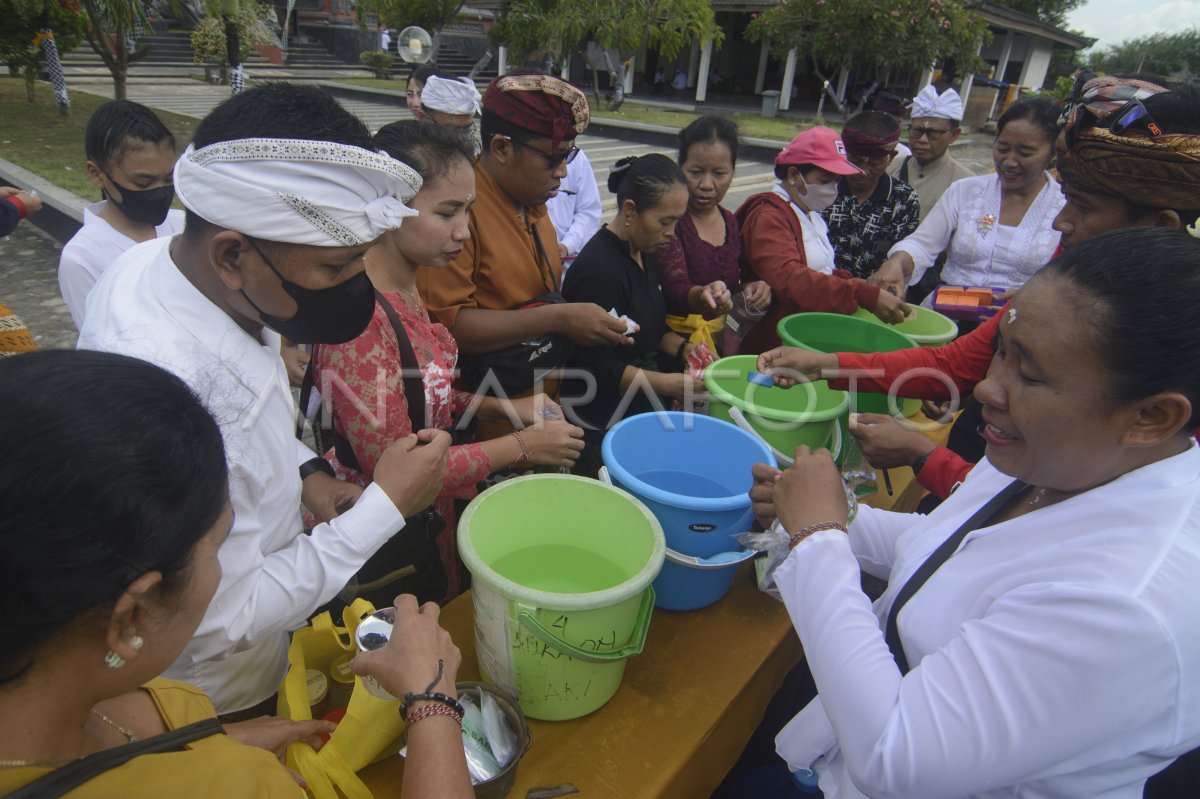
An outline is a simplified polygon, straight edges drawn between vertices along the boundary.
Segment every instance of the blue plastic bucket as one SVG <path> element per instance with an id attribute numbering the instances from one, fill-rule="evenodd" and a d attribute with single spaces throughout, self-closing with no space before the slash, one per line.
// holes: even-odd
<path id="1" fill-rule="evenodd" d="M 662 412 L 636 415 L 622 421 L 609 430 L 602 443 L 602 457 L 613 484 L 629 492 L 649 507 L 663 528 L 667 547 L 679 553 L 704 558 L 741 548 L 732 536 L 750 529 L 752 510 L 748 493 L 752 484 L 751 468 L 755 462 L 776 463 L 767 444 L 729 422 L 683 412 Z"/>
<path id="2" fill-rule="evenodd" d="M 751 550 L 724 552 L 710 558 L 703 559 L 682 554 L 668 549 L 661 571 L 653 584 L 656 594 L 656 607 L 669 610 L 684 611 L 696 610 L 711 605 L 723 597 L 730 588 L 738 566 L 754 557 L 757 553 Z"/>

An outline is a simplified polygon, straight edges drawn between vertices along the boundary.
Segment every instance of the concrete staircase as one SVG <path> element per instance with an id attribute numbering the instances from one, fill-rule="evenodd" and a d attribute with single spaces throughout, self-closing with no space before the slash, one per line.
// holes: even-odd
<path id="1" fill-rule="evenodd" d="M 439 47 L 435 62 L 441 71 L 457 76 L 466 76 L 475 65 L 477 58 L 469 55 L 444 38 Z M 497 74 L 498 59 L 494 56 L 491 62 L 476 77 L 476 83 L 485 83 Z M 396 77 L 406 77 L 412 70 L 412 65 L 405 63 L 398 58 L 391 73 Z"/>

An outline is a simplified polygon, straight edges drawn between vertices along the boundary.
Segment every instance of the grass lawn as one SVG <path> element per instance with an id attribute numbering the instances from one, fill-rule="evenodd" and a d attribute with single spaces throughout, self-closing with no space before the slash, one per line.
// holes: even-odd
<path id="1" fill-rule="evenodd" d="M 680 129 L 701 115 L 696 112 L 646 106 L 633 102 L 627 102 L 619 111 L 593 110 L 592 115 L 599 119 L 615 119 Z M 811 126 L 811 122 L 786 118 L 768 119 L 754 113 L 740 113 L 733 116 L 743 136 L 788 141 L 802 130 Z M 362 78 L 336 78 L 333 82 L 378 89 L 392 90 L 401 93 L 405 91 L 406 83 L 405 79 L 385 80 Z M 827 126 L 840 130 L 841 124 L 826 121 Z"/>
<path id="2" fill-rule="evenodd" d="M 104 102 L 103 98 L 82 92 L 71 92 L 71 116 L 60 117 L 51 86 L 45 83 L 37 83 L 35 103 L 27 104 L 24 80 L 0 76 L 0 157 L 18 165 L 84 198 L 99 199 L 99 191 L 88 181 L 85 170 L 84 135 L 87 122 L 93 111 Z M 156 114 L 175 135 L 177 150 L 181 153 L 190 140 L 197 120 L 156 109 Z"/>

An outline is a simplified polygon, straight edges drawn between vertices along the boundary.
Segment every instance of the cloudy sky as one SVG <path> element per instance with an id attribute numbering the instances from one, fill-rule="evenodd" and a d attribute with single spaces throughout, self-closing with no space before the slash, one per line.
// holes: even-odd
<path id="1" fill-rule="evenodd" d="M 1200 0 L 1143 0 L 1137 3 L 1126 0 L 1090 0 L 1069 15 L 1069 27 L 1083 32 L 1087 35 L 1098 39 L 1097 48 L 1118 44 L 1125 40 L 1158 32 L 1176 31 L 1195 25 L 1200 25 Z"/>

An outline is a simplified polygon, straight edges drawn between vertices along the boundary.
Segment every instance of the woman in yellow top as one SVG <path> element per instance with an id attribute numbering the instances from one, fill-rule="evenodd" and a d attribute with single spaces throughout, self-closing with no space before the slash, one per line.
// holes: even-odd
<path id="1" fill-rule="evenodd" d="M 205 730 L 185 745 L 168 746 L 172 732 L 215 716 L 211 701 L 191 685 L 157 678 L 183 650 L 212 598 L 221 575 L 216 554 L 232 523 L 222 438 L 217 425 L 182 381 L 155 366 L 126 356 L 86 351 L 45 351 L 0 361 L 0 435 L 7 452 L 0 464 L 0 632 L 0 795 L 95 797 L 130 796 L 214 797 L 300 797 L 302 787 L 277 759 L 290 743 L 331 731 L 328 721 L 293 722 L 269 717 Z M 441 674 L 435 690 L 453 696 L 459 653 L 437 622 L 436 607 L 418 609 L 411 596 L 397 600 L 397 632 L 386 650 L 355 659 L 355 672 L 374 675 L 393 694 L 422 693 Z M 424 715 L 409 727 L 410 756 L 403 783 L 405 799 L 472 796 L 458 727 L 451 715 Z M 76 787 L 54 789 L 38 781 L 50 774 L 60 779 L 82 759 L 86 765 L 112 759 L 118 764 L 94 770 Z M 157 743 L 164 751 L 121 758 Z"/>

